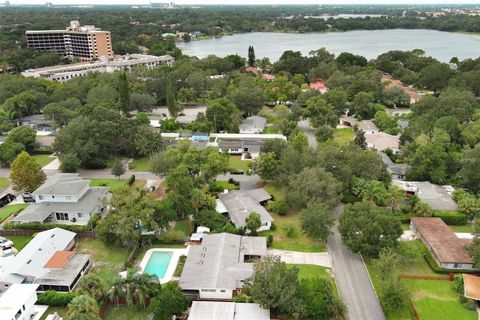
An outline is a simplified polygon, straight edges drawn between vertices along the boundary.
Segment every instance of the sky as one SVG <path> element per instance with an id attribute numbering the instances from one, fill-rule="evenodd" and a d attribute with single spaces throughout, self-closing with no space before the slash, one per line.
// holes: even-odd
<path id="1" fill-rule="evenodd" d="M 279 5 L 286 4 L 335 4 L 339 5 L 344 4 L 452 4 L 480 4 L 480 0 L 176 0 L 178 1 L 173 0 L 177 4 L 225 4 L 257 4 L 275 4 Z M 48 1 L 54 4 L 107 4 L 138 5 L 145 5 L 150 2 L 147 0 L 10 0 L 11 5 L 20 4 L 44 4 Z M 169 2 L 170 0 L 155 0 L 155 2 Z M 0 0 L 1 3 L 5 0 Z"/>

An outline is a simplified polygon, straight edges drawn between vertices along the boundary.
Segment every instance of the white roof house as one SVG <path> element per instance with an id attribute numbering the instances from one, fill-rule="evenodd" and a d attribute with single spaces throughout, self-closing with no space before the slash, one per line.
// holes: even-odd
<path id="1" fill-rule="evenodd" d="M 0 297 L 0 319 L 5 320 L 30 320 L 34 312 L 34 305 L 37 300 L 36 291 L 39 285 L 33 284 L 14 284 L 4 293 Z"/>
<path id="2" fill-rule="evenodd" d="M 72 291 L 78 281 L 78 275 L 83 274 L 88 267 L 90 262 L 90 255 L 76 254 L 71 250 L 74 246 L 76 233 L 59 228 L 55 228 L 38 233 L 15 257 L 0 258 L 0 282 L 7 283 L 22 283 L 26 281 L 39 285 L 39 291 L 53 290 L 62 291 Z"/>
<path id="3" fill-rule="evenodd" d="M 405 191 L 409 194 L 414 194 L 418 196 L 422 201 L 428 203 L 433 210 L 454 211 L 458 209 L 457 205 L 453 198 L 452 194 L 454 190 L 453 186 L 445 185 L 445 186 L 433 184 L 427 181 L 422 182 L 414 181 L 405 181 L 393 180 L 392 183 L 396 186 Z"/>
<path id="4" fill-rule="evenodd" d="M 263 309 L 260 305 L 253 303 L 218 302 L 206 301 L 193 301 L 189 314 L 188 320 L 270 320 L 270 311 L 267 309 Z"/>
<path id="5" fill-rule="evenodd" d="M 253 272 L 253 264 L 248 262 L 250 258 L 254 257 L 259 258 L 266 255 L 266 237 L 252 237 L 242 236 L 226 233 L 205 235 L 200 245 L 195 245 L 190 247 L 183 271 L 179 281 L 179 285 L 185 293 L 198 297 L 208 299 L 232 299 L 234 290 L 241 290 L 243 284 L 243 280 L 251 276 Z"/>
<path id="6" fill-rule="evenodd" d="M 393 150 L 391 151 L 396 154 L 400 152 L 400 140 L 398 136 L 392 135 L 382 132 L 376 132 L 369 134 L 365 134 L 365 139 L 368 147 L 376 150 L 381 152 L 387 149 Z"/>
<path id="7" fill-rule="evenodd" d="M 267 122 L 266 118 L 258 116 L 253 116 L 245 118 L 239 126 L 240 133 L 262 133 L 265 128 Z"/>

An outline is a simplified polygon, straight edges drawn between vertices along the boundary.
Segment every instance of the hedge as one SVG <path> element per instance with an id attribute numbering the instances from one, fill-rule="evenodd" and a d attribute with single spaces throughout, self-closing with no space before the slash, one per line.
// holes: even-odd
<path id="1" fill-rule="evenodd" d="M 54 307 L 63 307 L 68 305 L 75 296 L 74 294 L 70 293 L 61 293 L 54 291 L 45 291 L 47 292 L 37 294 L 38 298 L 36 304 L 42 305 L 46 305 Z"/>
<path id="2" fill-rule="evenodd" d="M 74 232 L 85 232 L 92 231 L 91 227 L 87 225 L 74 225 L 56 224 L 52 224 L 30 223 L 22 223 L 20 224 L 8 223 L 4 225 L 4 230 L 35 230 L 42 231 L 51 229 L 56 228 L 60 228 Z"/>
<path id="3" fill-rule="evenodd" d="M 456 211 L 434 211 L 433 216 L 441 218 L 447 225 L 466 225 L 468 222 L 468 218 L 467 216 Z"/>
<path id="4" fill-rule="evenodd" d="M 434 272 L 440 274 L 463 273 L 472 274 L 477 274 L 479 270 L 461 269 L 445 269 L 439 266 L 430 254 L 424 254 L 424 259 L 425 259 L 427 263 Z"/>

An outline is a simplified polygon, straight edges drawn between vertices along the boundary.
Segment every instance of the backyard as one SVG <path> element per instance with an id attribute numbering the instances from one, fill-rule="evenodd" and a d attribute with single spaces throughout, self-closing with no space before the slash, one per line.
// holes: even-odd
<path id="1" fill-rule="evenodd" d="M 91 186 L 107 186 L 109 187 L 111 192 L 115 192 L 121 189 L 125 186 L 127 185 L 128 179 L 90 179 L 91 183 Z M 142 180 L 136 180 L 134 185 L 139 187 L 144 185 L 146 181 Z"/>
<path id="2" fill-rule="evenodd" d="M 147 310 L 139 309 L 133 309 L 126 306 L 118 307 L 110 305 L 107 309 L 104 315 L 103 320 L 139 320 L 148 319 L 149 313 Z"/>
<path id="3" fill-rule="evenodd" d="M 237 170 L 241 170 L 245 172 L 246 172 L 251 169 L 248 166 L 248 164 L 252 161 L 246 160 L 241 160 L 241 156 L 232 156 L 232 154 L 229 158 L 229 165 L 230 169 Z"/>
<path id="4" fill-rule="evenodd" d="M 8 205 L 2 208 L 0 208 L 0 222 L 2 222 L 13 214 L 16 214 L 29 205 L 27 204 L 10 204 L 12 205 Z"/>
<path id="5" fill-rule="evenodd" d="M 333 136 L 333 142 L 338 145 L 346 145 L 350 144 L 353 140 L 355 136 L 355 133 L 352 128 L 341 128 L 335 130 Z"/>

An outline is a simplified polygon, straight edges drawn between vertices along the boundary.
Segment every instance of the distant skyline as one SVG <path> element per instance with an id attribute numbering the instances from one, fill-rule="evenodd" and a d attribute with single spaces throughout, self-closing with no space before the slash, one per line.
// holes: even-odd
<path id="1" fill-rule="evenodd" d="M 301 4 L 349 5 L 355 4 L 364 5 L 369 5 L 390 4 L 395 5 L 408 4 L 412 5 L 433 4 L 480 4 L 480 0 L 462 0 L 458 1 L 452 0 L 339 0 L 255 0 L 178 0 L 173 2 L 179 5 L 191 5 L 195 4 L 200 5 L 256 5 L 284 5 Z M 149 5 L 148 0 L 89 0 L 10 0 L 11 5 L 19 5 L 32 4 L 41 5 L 50 2 L 56 5 L 80 5 L 78 4 L 99 5 L 113 4 L 120 5 Z M 153 2 L 172 2 L 169 0 L 157 0 Z M 6 0 L 0 0 L 1 3 Z"/>

